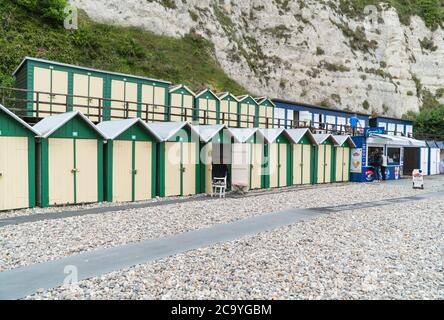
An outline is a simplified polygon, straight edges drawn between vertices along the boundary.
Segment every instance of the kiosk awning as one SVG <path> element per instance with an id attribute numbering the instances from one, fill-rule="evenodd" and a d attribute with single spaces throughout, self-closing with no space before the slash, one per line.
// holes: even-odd
<path id="1" fill-rule="evenodd" d="M 370 134 L 370 136 L 367 140 L 368 145 L 369 144 L 381 144 L 394 146 L 411 147 L 427 147 L 427 144 L 423 141 L 418 140 L 406 137 L 398 136 L 394 136 L 382 134 Z"/>

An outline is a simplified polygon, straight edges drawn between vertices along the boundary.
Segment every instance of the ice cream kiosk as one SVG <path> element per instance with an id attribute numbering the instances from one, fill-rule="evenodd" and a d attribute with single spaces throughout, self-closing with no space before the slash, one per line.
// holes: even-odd
<path id="1" fill-rule="evenodd" d="M 366 128 L 364 131 L 364 136 L 357 136 L 352 138 L 357 147 L 351 150 L 350 170 L 351 172 L 350 180 L 353 182 L 371 182 L 375 180 L 375 170 L 371 164 L 373 155 L 377 152 L 381 152 L 386 156 L 387 162 L 383 170 L 385 170 L 385 180 L 398 180 L 402 178 L 405 164 L 405 160 L 408 160 L 407 163 L 416 163 L 416 156 L 420 159 L 421 148 L 425 146 L 425 142 L 401 136 L 388 135 L 383 127 L 376 128 Z M 408 154 L 409 160 L 403 158 Z M 410 152 L 405 152 L 407 150 Z M 419 169 L 419 160 L 418 167 Z"/>

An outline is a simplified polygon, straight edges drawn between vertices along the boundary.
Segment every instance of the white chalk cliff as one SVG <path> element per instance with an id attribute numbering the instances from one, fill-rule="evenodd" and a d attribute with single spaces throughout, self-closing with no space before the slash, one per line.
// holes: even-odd
<path id="1" fill-rule="evenodd" d="M 347 18 L 336 5 L 338 1 L 232 0 L 69 0 L 73 5 L 84 10 L 93 20 L 130 26 L 136 26 L 164 35 L 179 37 L 191 32 L 195 32 L 214 42 L 216 58 L 227 74 L 255 95 L 264 95 L 309 103 L 324 104 L 343 109 L 384 114 L 391 116 L 400 116 L 409 111 L 418 111 L 422 103 L 422 95 L 416 91 L 419 85 L 434 96 L 444 88 L 444 31 L 440 28 L 432 32 L 419 17 L 412 17 L 410 26 L 402 25 L 395 10 L 383 5 L 383 10 L 373 11 L 364 18 Z M 424 45 L 424 39 L 428 39 L 429 45 Z"/>

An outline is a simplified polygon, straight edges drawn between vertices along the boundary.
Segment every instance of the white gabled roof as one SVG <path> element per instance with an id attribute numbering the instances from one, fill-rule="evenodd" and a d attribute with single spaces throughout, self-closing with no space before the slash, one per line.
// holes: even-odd
<path id="1" fill-rule="evenodd" d="M 170 86 L 169 92 L 172 93 L 172 92 L 177 90 L 183 88 L 188 91 L 195 97 L 196 95 L 190 88 L 182 84 L 178 85 L 176 85 Z"/>
<path id="2" fill-rule="evenodd" d="M 299 128 L 297 129 L 286 129 L 287 134 L 289 135 L 295 144 L 298 144 L 305 135 L 308 135 L 310 140 L 311 140 L 312 144 L 317 144 L 317 142 L 314 136 L 310 130 L 311 129 L 305 128 Z"/>
<path id="3" fill-rule="evenodd" d="M 254 101 L 257 106 L 258 104 L 258 103 L 252 96 L 248 95 L 241 95 L 243 96 L 238 96 L 237 98 L 239 102 L 241 102 L 246 99 L 249 98 L 250 98 Z"/>
<path id="4" fill-rule="evenodd" d="M 345 144 L 347 142 L 349 142 L 350 146 L 354 148 L 356 147 L 356 145 L 352 139 L 349 135 L 333 135 L 334 139 L 337 141 L 339 146 L 341 146 Z"/>
<path id="5" fill-rule="evenodd" d="M 123 133 L 134 125 L 140 123 L 151 135 L 155 136 L 146 123 L 139 118 L 132 119 L 116 120 L 108 121 L 104 121 L 98 124 L 97 128 L 102 131 L 102 132 L 108 140 L 113 140 L 120 136 Z"/>
<path id="6" fill-rule="evenodd" d="M 96 127 L 84 114 L 79 111 L 72 111 L 74 112 L 69 112 L 53 116 L 47 117 L 43 119 L 36 124 L 32 127 L 37 131 L 39 137 L 43 138 L 47 138 L 56 131 L 72 119 L 76 117 L 76 116 L 80 116 L 91 128 L 104 138 L 106 138 L 103 132 Z"/>
<path id="7" fill-rule="evenodd" d="M 207 143 L 212 139 L 221 131 L 228 128 L 227 127 L 227 126 L 223 124 L 217 124 L 215 125 L 204 125 L 192 126 L 195 131 L 199 134 L 201 141 Z"/>
<path id="8" fill-rule="evenodd" d="M 198 93 L 197 93 L 195 97 L 198 98 L 202 95 L 208 92 L 209 93 L 216 99 L 220 101 L 220 99 L 218 95 L 214 93 L 211 89 L 207 88 L 202 91 Z"/>
<path id="9" fill-rule="evenodd" d="M 8 109 L 2 105 L 0 103 L 0 110 L 6 113 L 7 114 L 23 126 L 27 129 L 34 133 L 34 134 L 38 135 L 38 132 L 32 127 L 19 117 Z"/>
<path id="10" fill-rule="evenodd" d="M 190 123 L 186 122 L 157 122 L 155 123 L 148 123 L 147 126 L 153 134 L 159 141 L 163 142 L 167 141 L 177 134 L 181 130 L 185 128 L 190 128 L 192 132 L 198 136 L 199 134 L 193 127 Z"/>
<path id="11" fill-rule="evenodd" d="M 329 139 L 336 145 L 338 145 L 338 143 L 334 137 L 330 134 L 315 134 L 313 135 L 315 139 L 317 144 L 321 144 L 325 142 L 325 141 Z"/>
<path id="12" fill-rule="evenodd" d="M 217 96 L 218 96 L 220 100 L 222 100 L 228 96 L 232 97 L 236 102 L 239 102 L 238 98 L 234 95 L 229 92 L 221 92 L 223 93 L 218 93 Z"/>
<path id="13" fill-rule="evenodd" d="M 262 103 L 267 100 L 275 107 L 277 106 L 274 103 L 269 97 L 265 96 L 263 97 L 261 97 L 255 98 L 256 102 L 260 105 Z"/>
<path id="14" fill-rule="evenodd" d="M 116 72 L 112 72 L 103 70 L 80 66 L 69 64 L 62 63 L 38 58 L 29 57 L 25 57 L 19 65 L 15 70 L 12 75 L 15 76 L 15 75 L 25 63 L 27 60 L 45 63 L 55 65 L 66 67 L 74 68 L 83 70 L 88 71 L 101 73 L 115 75 L 123 77 L 133 78 L 138 79 L 145 80 L 153 82 L 157 82 L 162 83 L 169 85 L 171 84 L 171 82 L 163 80 L 156 79 L 139 76 L 120 73 Z"/>
<path id="15" fill-rule="evenodd" d="M 229 132 L 230 132 L 237 143 L 244 143 L 254 135 L 254 134 L 259 133 L 263 138 L 263 135 L 259 130 L 258 128 L 228 128 Z"/>
<path id="16" fill-rule="evenodd" d="M 277 138 L 285 131 L 283 128 L 279 128 L 261 129 L 263 128 L 259 129 L 259 130 L 264 137 L 267 142 L 270 143 L 274 143 Z"/>

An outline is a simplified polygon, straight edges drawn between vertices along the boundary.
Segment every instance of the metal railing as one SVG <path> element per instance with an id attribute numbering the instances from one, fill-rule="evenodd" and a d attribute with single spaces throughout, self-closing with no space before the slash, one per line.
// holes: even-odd
<path id="1" fill-rule="evenodd" d="M 138 101 L 119 100 L 99 97 L 63 94 L 56 94 L 49 92 L 35 91 L 17 88 L 0 87 L 0 102 L 29 123 L 35 123 L 45 117 L 75 110 L 79 110 L 95 123 L 108 120 L 124 119 L 138 117 L 147 122 L 176 121 L 188 121 L 201 125 L 221 123 L 231 127 L 292 128 L 308 128 L 314 133 L 328 133 L 340 135 L 363 135 L 364 128 L 354 128 L 346 124 L 334 124 L 323 122 L 303 121 L 268 117 L 235 113 L 221 112 L 214 110 L 203 110 L 190 105 L 186 107 L 145 103 Z M 395 136 L 398 132 L 392 132 Z"/>

